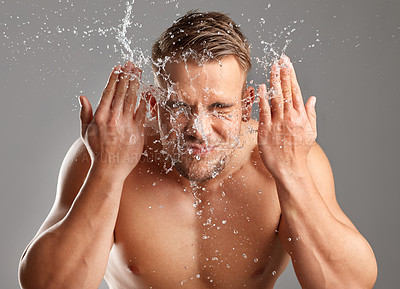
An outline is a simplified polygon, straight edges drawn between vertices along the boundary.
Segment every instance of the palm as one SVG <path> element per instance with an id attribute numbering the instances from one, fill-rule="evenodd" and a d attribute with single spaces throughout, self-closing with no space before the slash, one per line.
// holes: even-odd
<path id="1" fill-rule="evenodd" d="M 271 107 L 268 103 L 266 85 L 261 85 L 259 89 L 260 101 L 260 117 L 258 135 L 258 145 L 260 154 L 263 162 L 266 167 L 272 174 L 291 169 L 306 162 L 308 153 L 317 136 L 316 127 L 316 117 L 314 103 L 315 97 L 310 98 L 304 106 L 301 94 L 300 88 L 297 81 L 293 66 L 287 57 L 282 57 L 279 63 L 272 65 L 270 83 Z"/>
<path id="2" fill-rule="evenodd" d="M 141 71 L 128 62 L 120 73 L 121 67 L 117 66 L 112 72 L 108 83 L 104 91 L 98 108 L 93 117 L 91 106 L 85 97 L 81 98 L 82 106 L 81 119 L 82 129 L 81 136 L 91 156 L 93 162 L 101 163 L 102 165 L 117 169 L 126 174 L 130 172 L 136 165 L 140 159 L 142 153 L 144 141 L 144 129 L 143 124 L 145 116 L 145 106 L 142 100 L 139 107 L 135 110 L 140 75 Z"/>

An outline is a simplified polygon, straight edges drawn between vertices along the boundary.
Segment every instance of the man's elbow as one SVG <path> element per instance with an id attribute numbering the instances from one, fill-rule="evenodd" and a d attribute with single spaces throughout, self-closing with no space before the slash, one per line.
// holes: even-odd
<path id="1" fill-rule="evenodd" d="M 18 277 L 21 289 L 34 289 L 39 288 L 40 284 L 37 284 L 36 280 L 33 279 L 35 279 L 27 263 L 27 257 L 26 255 L 21 258 L 21 259 L 18 270 Z"/>
<path id="2" fill-rule="evenodd" d="M 49 260 L 49 256 L 47 254 L 43 254 L 35 245 L 31 245 L 24 253 L 20 261 L 18 271 L 18 277 L 21 289 L 55 289 L 59 287 L 62 282 L 58 282 L 54 273 L 54 269 L 52 265 L 46 260 Z"/>
<path id="3" fill-rule="evenodd" d="M 378 271 L 376 262 L 375 257 L 369 261 L 360 266 L 359 270 L 352 272 L 347 272 L 347 278 L 344 278 L 344 276 L 338 276 L 339 283 L 343 283 L 340 287 L 335 286 L 334 288 L 358 289 L 372 289 L 376 283 Z"/>
<path id="4" fill-rule="evenodd" d="M 45 283 L 44 285 L 45 278 L 40 277 L 40 272 L 36 272 L 39 266 L 32 264 L 32 262 L 29 262 L 29 256 L 24 255 L 21 259 L 18 270 L 18 275 L 20 286 L 23 289 L 37 289 L 41 288 L 42 289 L 49 288 Z"/>
<path id="5" fill-rule="evenodd" d="M 378 270 L 377 263 L 375 257 L 373 257 L 368 266 L 369 267 L 366 271 L 365 278 L 365 285 L 361 288 L 371 289 L 373 288 L 376 282 L 378 274 Z"/>
<path id="6" fill-rule="evenodd" d="M 366 246 L 366 249 L 365 256 L 368 256 L 366 261 L 365 262 L 365 263 L 360 265 L 361 269 L 361 271 L 363 274 L 363 284 L 361 288 L 372 289 L 374 286 L 376 282 L 378 274 L 378 268 L 376 258 L 374 253 L 371 247 L 367 242 L 368 246 Z"/>

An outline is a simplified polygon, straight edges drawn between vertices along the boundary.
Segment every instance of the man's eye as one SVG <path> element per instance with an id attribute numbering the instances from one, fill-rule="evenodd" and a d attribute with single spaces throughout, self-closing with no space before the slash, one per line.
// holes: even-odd
<path id="1" fill-rule="evenodd" d="M 234 105 L 230 104 L 222 103 L 217 102 L 212 104 L 212 108 L 217 109 L 222 109 L 231 107 Z"/>
<path id="2" fill-rule="evenodd" d="M 184 102 L 176 101 L 172 101 L 168 103 L 168 106 L 174 109 L 186 107 L 187 106 Z"/>

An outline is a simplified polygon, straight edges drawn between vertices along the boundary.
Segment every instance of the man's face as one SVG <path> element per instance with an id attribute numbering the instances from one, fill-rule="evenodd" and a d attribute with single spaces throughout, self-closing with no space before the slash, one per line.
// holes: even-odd
<path id="1" fill-rule="evenodd" d="M 161 142 L 166 153 L 170 155 L 174 166 L 180 174 L 192 181 L 201 182 L 216 176 L 225 166 L 238 142 L 242 118 L 242 101 L 243 87 L 245 80 L 245 75 L 234 56 L 228 56 L 219 61 L 213 61 L 200 64 L 194 61 L 177 63 L 171 62 L 165 65 L 165 73 L 157 78 L 158 85 L 163 92 L 158 102 L 158 121 L 160 132 Z"/>

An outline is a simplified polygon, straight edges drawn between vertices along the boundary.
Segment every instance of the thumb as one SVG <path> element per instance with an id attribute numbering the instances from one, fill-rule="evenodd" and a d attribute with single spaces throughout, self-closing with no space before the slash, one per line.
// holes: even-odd
<path id="1" fill-rule="evenodd" d="M 142 125 L 144 123 L 146 114 L 146 104 L 145 100 L 141 99 L 140 102 L 140 103 L 135 113 L 135 114 L 134 118 L 139 121 L 140 124 Z"/>
<path id="2" fill-rule="evenodd" d="M 314 131 L 316 131 L 316 111 L 315 106 L 316 102 L 316 98 L 317 97 L 313 96 L 309 98 L 305 106 L 306 112 L 309 120 Z"/>
<path id="3" fill-rule="evenodd" d="M 82 138 L 85 134 L 88 126 L 89 125 L 93 118 L 92 108 L 90 103 L 86 97 L 82 95 L 77 99 L 79 99 L 80 107 L 81 107 L 80 112 L 81 128 L 81 132 Z"/>

